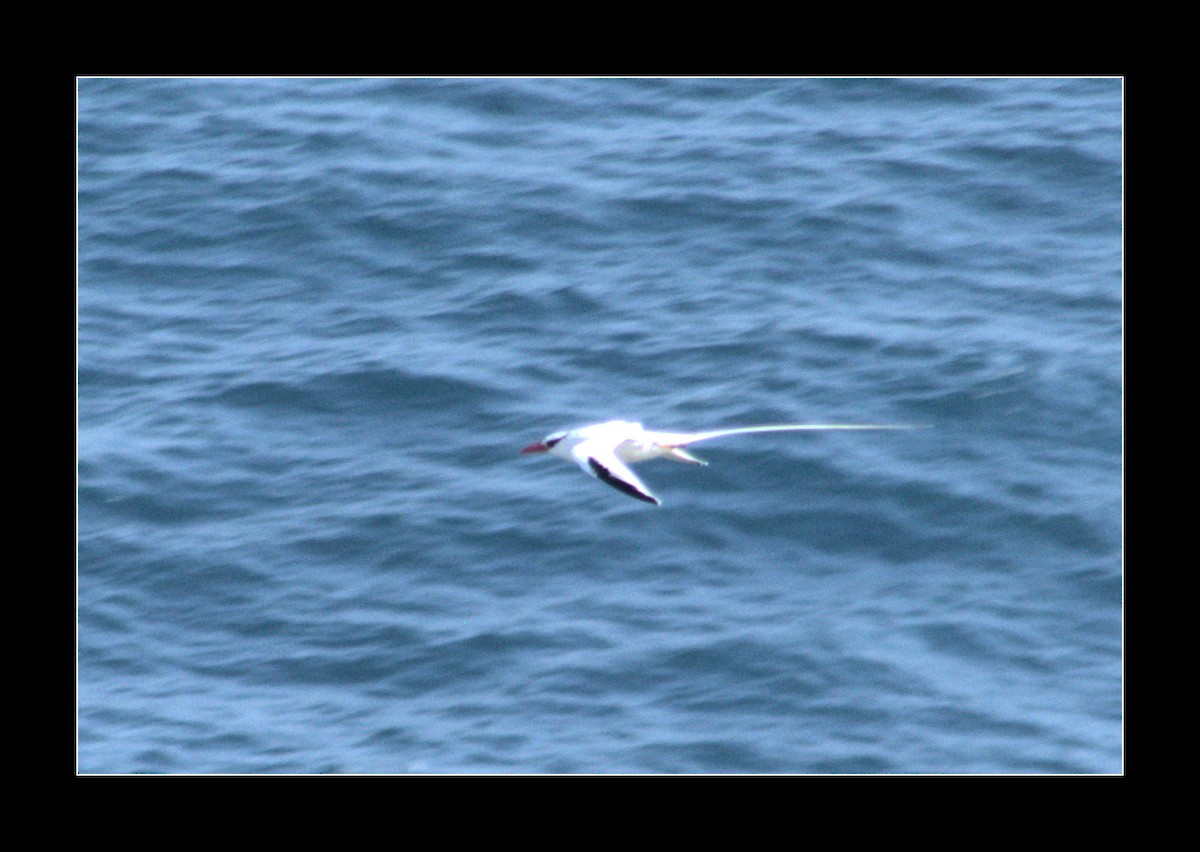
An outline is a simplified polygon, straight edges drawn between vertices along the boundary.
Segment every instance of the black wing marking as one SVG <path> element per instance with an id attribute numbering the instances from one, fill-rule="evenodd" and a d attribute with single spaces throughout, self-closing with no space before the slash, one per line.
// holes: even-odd
<path id="1" fill-rule="evenodd" d="M 614 475 L 603 465 L 594 458 L 589 456 L 588 463 L 599 479 L 605 483 L 628 495 L 655 505 L 660 505 L 660 501 L 655 497 L 642 491 L 634 485 Z"/>

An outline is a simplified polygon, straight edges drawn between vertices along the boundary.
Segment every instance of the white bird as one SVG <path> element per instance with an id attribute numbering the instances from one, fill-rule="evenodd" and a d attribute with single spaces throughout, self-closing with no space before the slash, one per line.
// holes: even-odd
<path id="1" fill-rule="evenodd" d="M 576 463 L 588 474 L 632 497 L 657 505 L 662 503 L 630 469 L 628 465 L 660 457 L 677 462 L 704 465 L 708 464 L 687 452 L 684 447 L 690 444 L 731 435 L 772 432 L 829 430 L 879 430 L 916 428 L 911 426 L 895 425 L 789 424 L 732 428 L 693 433 L 659 432 L 645 430 L 641 423 L 614 420 L 569 430 L 555 432 L 521 450 L 521 454 L 548 453 Z"/>

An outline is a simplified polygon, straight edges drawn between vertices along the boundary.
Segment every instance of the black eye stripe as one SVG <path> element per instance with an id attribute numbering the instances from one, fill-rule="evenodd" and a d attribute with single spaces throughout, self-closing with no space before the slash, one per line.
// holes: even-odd
<path id="1" fill-rule="evenodd" d="M 552 447 L 554 446 L 563 439 L 560 437 L 548 439 L 544 442 L 547 447 Z"/>

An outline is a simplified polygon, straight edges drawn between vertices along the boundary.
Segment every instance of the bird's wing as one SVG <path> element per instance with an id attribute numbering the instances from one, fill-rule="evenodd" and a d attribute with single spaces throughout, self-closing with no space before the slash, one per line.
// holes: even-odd
<path id="1" fill-rule="evenodd" d="M 918 428 L 907 425 L 859 424 L 782 424 L 725 429 L 696 433 L 663 433 L 667 443 L 679 446 L 731 435 L 758 433 L 798 431 L 861 430 L 889 430 Z"/>
<path id="2" fill-rule="evenodd" d="M 625 463 L 618 459 L 613 448 L 608 442 L 597 440 L 589 440 L 576 445 L 571 452 L 576 461 L 584 471 L 605 483 L 630 496 L 657 505 L 662 503 L 629 468 Z"/>

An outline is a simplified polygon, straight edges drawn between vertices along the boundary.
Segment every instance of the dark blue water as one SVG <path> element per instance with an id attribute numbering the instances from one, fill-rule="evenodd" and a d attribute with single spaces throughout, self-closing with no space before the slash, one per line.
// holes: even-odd
<path id="1" fill-rule="evenodd" d="M 90 773 L 1113 773 L 1122 772 L 1122 93 L 1120 79 L 83 80 L 78 87 L 78 771 Z M 698 446 L 708 468 L 649 461 L 638 469 L 665 505 L 638 503 L 556 459 L 516 455 L 523 445 L 561 427 L 620 417 L 670 431 L 780 422 L 921 422 L 924 431 L 755 435 Z"/>

